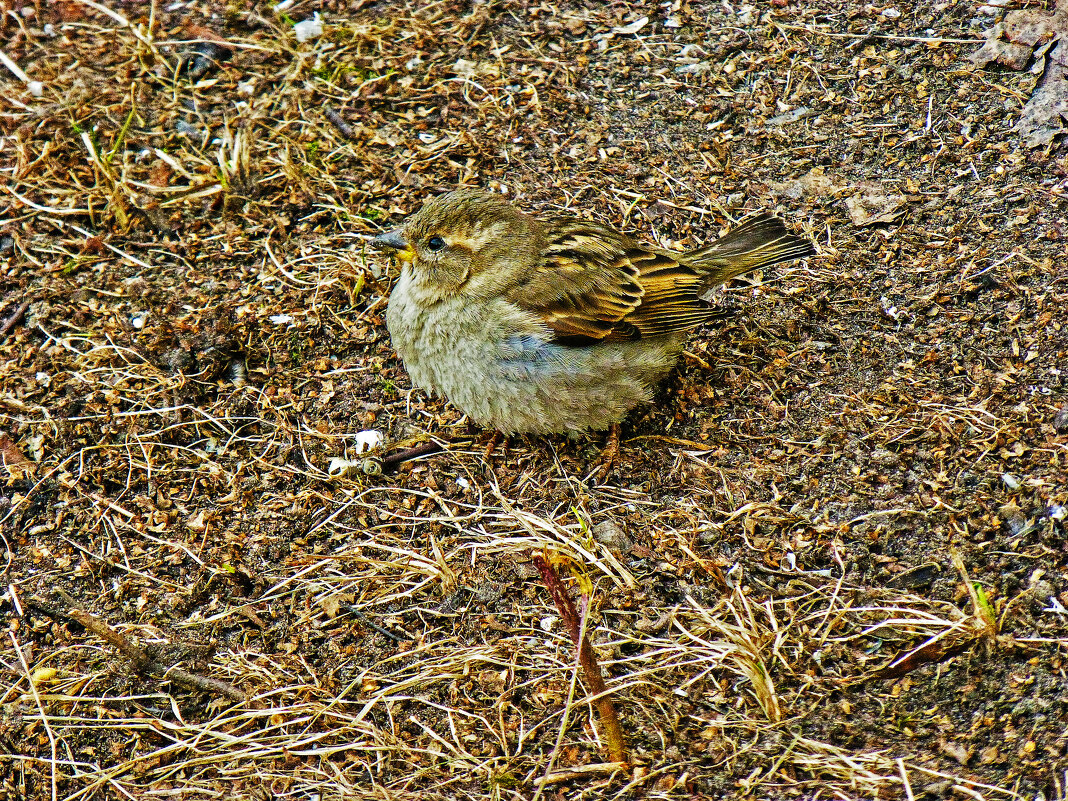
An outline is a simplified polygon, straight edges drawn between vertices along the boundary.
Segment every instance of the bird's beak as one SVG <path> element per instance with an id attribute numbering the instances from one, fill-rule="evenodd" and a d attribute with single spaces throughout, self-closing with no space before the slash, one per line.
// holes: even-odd
<path id="1" fill-rule="evenodd" d="M 414 257 L 414 249 L 410 243 L 405 239 L 402 233 L 402 229 L 398 228 L 384 233 L 377 236 L 371 241 L 373 245 L 380 248 L 388 248 L 396 251 L 396 256 L 402 261 L 412 261 Z"/>

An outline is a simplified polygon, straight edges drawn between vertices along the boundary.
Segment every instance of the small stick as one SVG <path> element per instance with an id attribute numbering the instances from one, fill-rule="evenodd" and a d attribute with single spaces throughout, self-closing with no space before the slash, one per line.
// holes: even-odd
<path id="1" fill-rule="evenodd" d="M 392 472 L 403 463 L 419 457 L 436 453 L 444 450 L 445 446 L 434 440 L 414 447 L 388 454 L 378 459 L 367 460 L 377 464 L 381 468 L 380 472 L 384 474 Z M 371 474 L 375 471 L 364 470 Z"/>
<path id="2" fill-rule="evenodd" d="M 629 767 L 627 763 L 601 763 L 591 765 L 579 766 L 550 774 L 538 780 L 538 784 L 542 786 L 551 785 L 574 780 L 587 778 L 592 775 L 613 773 L 621 770 L 625 770 Z"/>
<path id="3" fill-rule="evenodd" d="M 14 327 L 21 319 L 30 305 L 30 301 L 23 301 L 16 309 L 12 315 L 5 320 L 0 327 L 0 341 L 4 340 L 9 334 Z"/>
<path id="4" fill-rule="evenodd" d="M 348 611 L 367 626 L 381 634 L 390 638 L 398 642 L 405 642 L 414 638 L 401 636 L 374 622 L 361 610 L 353 606 L 349 606 Z"/>
<path id="5" fill-rule="evenodd" d="M 588 637 L 581 631 L 579 615 L 567 590 L 553 566 L 542 555 L 533 555 L 533 563 L 539 571 L 578 650 L 579 661 L 591 690 L 600 716 L 611 761 L 615 763 L 629 763 L 626 748 L 615 707 L 610 697 L 594 652 Z"/>
<path id="6" fill-rule="evenodd" d="M 324 109 L 324 113 L 326 117 L 343 136 L 348 139 L 353 139 L 355 135 L 353 128 L 340 114 L 328 105 Z"/>
<path id="7" fill-rule="evenodd" d="M 28 598 L 30 605 L 52 618 L 72 620 L 112 645 L 131 662 L 136 672 L 159 676 L 187 689 L 221 695 L 235 702 L 246 702 L 247 695 L 226 682 L 190 673 L 180 668 L 166 666 L 156 661 L 139 645 L 129 639 L 100 619 L 78 608 L 75 601 L 62 589 L 56 589 L 56 593 L 69 609 L 60 609 L 40 598 L 34 597 Z"/>
<path id="8" fill-rule="evenodd" d="M 892 679 L 899 678 L 923 666 L 934 663 L 940 663 L 967 650 L 977 639 L 973 637 L 967 637 L 955 643 L 945 644 L 938 642 L 929 643 L 884 667 L 875 671 L 874 677 L 880 679 Z"/>

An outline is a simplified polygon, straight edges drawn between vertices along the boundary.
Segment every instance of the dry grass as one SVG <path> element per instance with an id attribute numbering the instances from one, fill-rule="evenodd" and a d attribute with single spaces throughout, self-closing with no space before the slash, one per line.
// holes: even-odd
<path id="1" fill-rule="evenodd" d="M 1063 240 L 1051 234 L 1064 222 L 1063 150 L 1019 155 L 999 98 L 1027 98 L 1027 75 L 967 73 L 960 65 L 977 33 L 962 6 L 932 18 L 826 14 L 808 6 L 729 12 L 721 5 L 471 3 L 299 3 L 280 15 L 265 6 L 5 1 L 0 29 L 3 52 L 43 86 L 40 98 L 11 73 L 0 74 L 0 315 L 0 452 L 9 475 L 0 513 L 12 623 L 1 649 L 3 788 L 10 798 L 750 798 L 1068 798 L 1066 671 L 1068 571 L 1064 542 L 1068 424 L 1052 423 L 1063 401 L 1068 291 Z M 727 218 L 778 202 L 821 243 L 821 257 L 714 300 L 730 307 L 716 336 L 697 337 L 658 406 L 628 426 L 623 476 L 594 481 L 591 440 L 521 440 L 489 462 L 450 406 L 410 391 L 381 326 L 390 275 L 365 238 L 436 190 L 459 183 L 489 184 L 536 208 L 573 207 L 673 245 L 707 241 Z M 571 643 L 533 566 L 534 553 L 566 565 L 626 734 L 633 764 L 610 763 Z M 330 474 L 331 458 L 359 461 L 354 434 L 374 427 L 397 449 L 447 434 L 450 450 L 388 477 Z M 845 187 L 882 176 L 908 194 L 912 220 L 874 229 L 853 228 L 839 201 Z M 74 603 L 156 663 L 224 683 L 247 697 L 238 703 L 146 673 L 70 617 Z M 839 187 L 825 197 L 797 187 L 832 152 Z M 299 44 L 290 22 L 323 12 L 325 36 Z M 970 114 L 966 160 L 946 154 Z"/>

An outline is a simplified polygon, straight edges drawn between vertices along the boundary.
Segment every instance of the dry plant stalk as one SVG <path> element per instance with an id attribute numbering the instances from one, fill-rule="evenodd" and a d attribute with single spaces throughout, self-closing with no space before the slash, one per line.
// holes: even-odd
<path id="1" fill-rule="evenodd" d="M 246 702 L 247 696 L 239 690 L 226 682 L 194 674 L 179 668 L 166 666 L 156 661 L 140 646 L 123 635 L 95 616 L 78 608 L 73 599 L 65 591 L 57 590 L 57 595 L 69 608 L 59 609 L 42 599 L 34 597 L 29 600 L 34 607 L 54 618 L 73 620 L 112 645 L 131 662 L 135 671 L 167 679 L 187 689 L 217 694 L 237 703 Z"/>
<path id="2" fill-rule="evenodd" d="M 998 633 L 998 624 L 992 608 L 980 585 L 971 579 L 959 551 L 954 547 L 950 547 L 951 561 L 960 574 L 971 601 L 976 620 L 981 623 L 983 632 L 990 642 L 996 640 Z"/>
<path id="3" fill-rule="evenodd" d="M 578 658 L 595 701 L 603 727 L 611 762 L 629 763 L 627 752 L 615 707 L 609 694 L 589 638 L 581 632 L 581 620 L 569 593 L 551 563 L 542 555 L 534 555 L 533 560 L 547 587 L 562 618 L 569 630 L 578 650 Z"/>

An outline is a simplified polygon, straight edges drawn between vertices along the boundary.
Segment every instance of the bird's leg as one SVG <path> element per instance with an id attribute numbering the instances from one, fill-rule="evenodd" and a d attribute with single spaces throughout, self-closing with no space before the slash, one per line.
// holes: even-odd
<path id="1" fill-rule="evenodd" d="M 599 471 L 602 478 L 607 478 L 612 472 L 618 461 L 620 453 L 620 444 L 621 428 L 619 423 L 611 424 L 605 445 L 601 453 L 599 461 Z"/>

